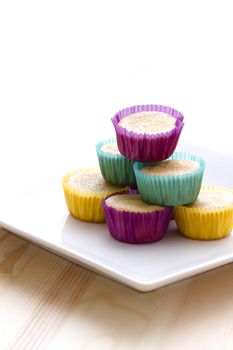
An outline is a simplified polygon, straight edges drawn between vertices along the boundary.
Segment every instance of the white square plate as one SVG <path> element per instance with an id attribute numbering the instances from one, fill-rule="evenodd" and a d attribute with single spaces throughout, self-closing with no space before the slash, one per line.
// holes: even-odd
<path id="1" fill-rule="evenodd" d="M 179 235 L 174 223 L 171 222 L 169 230 L 164 239 L 156 243 L 144 245 L 131 245 L 119 242 L 110 237 L 105 224 L 91 224 L 78 221 L 69 215 L 67 211 L 61 186 L 61 176 L 53 179 L 46 179 L 40 183 L 32 186 L 14 201 L 8 200 L 1 203 L 0 218 L 0 225 L 24 238 L 90 269 L 123 283 L 138 290 L 146 292 L 193 275 L 215 268 L 233 261 L 233 234 L 223 240 L 215 241 L 193 241 Z M 231 186 L 233 175 L 232 158 L 228 155 L 217 155 L 206 150 L 200 154 L 208 161 L 205 176 L 205 183 L 227 186 Z M 220 159 L 216 167 L 216 158 Z"/>

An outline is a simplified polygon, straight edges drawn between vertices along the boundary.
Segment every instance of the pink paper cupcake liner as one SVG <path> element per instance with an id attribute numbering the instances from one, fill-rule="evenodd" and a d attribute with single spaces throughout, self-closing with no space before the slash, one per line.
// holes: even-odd
<path id="1" fill-rule="evenodd" d="M 174 151 L 178 142 L 182 129 L 184 125 L 183 120 L 183 115 L 176 110 L 170 107 L 159 105 L 139 105 L 124 109 L 118 112 L 112 119 L 113 124 L 115 128 L 118 147 L 121 153 L 126 157 L 132 160 L 144 162 L 161 161 L 167 159 Z M 176 124 L 175 128 L 168 132 L 154 135 L 142 134 L 138 134 L 120 126 L 119 121 L 123 118 L 134 113 L 141 112 L 144 111 L 156 111 L 168 114 L 176 118 Z"/>

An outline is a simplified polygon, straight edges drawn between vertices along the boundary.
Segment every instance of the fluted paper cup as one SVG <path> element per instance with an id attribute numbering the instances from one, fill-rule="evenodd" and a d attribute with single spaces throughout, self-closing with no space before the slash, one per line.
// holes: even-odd
<path id="1" fill-rule="evenodd" d="M 200 190 L 202 182 L 205 166 L 204 160 L 194 155 L 186 153 L 176 152 L 168 159 L 183 160 L 192 160 L 199 163 L 199 169 L 190 173 L 169 175 L 164 176 L 153 174 L 145 174 L 140 170 L 145 166 L 153 164 L 154 163 L 146 163 L 136 162 L 134 165 L 134 169 L 138 190 L 143 200 L 148 203 L 153 204 L 173 206 L 190 203 L 196 200 Z"/>
<path id="2" fill-rule="evenodd" d="M 116 209 L 112 207 L 107 204 L 107 198 L 103 202 L 104 211 L 107 225 L 110 233 L 112 237 L 120 241 L 133 244 L 146 243 L 154 242 L 159 240 L 163 238 L 167 231 L 170 219 L 171 211 L 171 207 L 164 207 L 158 210 L 155 210 L 151 212 L 136 212 Z"/>
<path id="3" fill-rule="evenodd" d="M 102 151 L 102 146 L 106 144 L 110 144 L 116 142 L 116 138 L 111 138 L 113 139 L 109 139 L 99 142 L 96 146 L 96 150 L 101 171 L 103 177 L 108 181 L 114 184 L 119 185 L 135 185 L 136 183 L 133 168 L 133 164 L 134 162 L 128 159 L 120 154 L 113 154 Z"/>
<path id="4" fill-rule="evenodd" d="M 184 125 L 183 120 L 183 114 L 170 107 L 159 105 L 139 105 L 124 109 L 118 112 L 112 119 L 113 124 L 115 128 L 118 146 L 119 150 L 123 155 L 131 160 L 142 162 L 146 162 L 161 161 L 171 156 L 177 145 L 182 129 Z M 168 132 L 153 134 L 143 134 L 130 131 L 119 125 L 121 119 L 134 113 L 141 112 L 150 112 L 152 111 L 166 113 L 176 119 L 176 123 L 174 128 Z"/>
<path id="5" fill-rule="evenodd" d="M 175 221 L 180 232 L 185 236 L 192 239 L 203 240 L 214 240 L 223 238 L 228 236 L 231 232 L 233 228 L 233 201 L 231 205 L 226 205 L 225 207 L 213 208 L 208 209 L 182 205 L 174 208 Z M 233 190 L 221 187 L 204 185 L 202 188 L 204 190 L 226 191 L 232 193 L 232 199 L 233 197 Z"/>

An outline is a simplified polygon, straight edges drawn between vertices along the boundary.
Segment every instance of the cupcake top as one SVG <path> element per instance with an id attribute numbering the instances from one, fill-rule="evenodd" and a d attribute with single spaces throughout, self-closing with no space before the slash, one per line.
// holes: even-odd
<path id="1" fill-rule="evenodd" d="M 131 212 L 142 213 L 158 211 L 162 210 L 165 208 L 163 206 L 153 205 L 148 204 L 142 201 L 140 198 L 139 194 L 118 194 L 120 195 L 115 195 L 111 196 L 105 200 L 106 204 L 110 207 L 120 211 L 126 211 Z"/>
<path id="2" fill-rule="evenodd" d="M 143 166 L 141 169 L 142 172 L 149 175 L 168 176 L 177 175 L 181 175 L 197 171 L 200 167 L 200 165 L 198 161 L 183 159 L 179 160 L 173 159 L 171 160 L 167 160 L 157 164 L 155 164 L 148 166 Z"/>
<path id="3" fill-rule="evenodd" d="M 130 131 L 140 134 L 146 134 L 151 135 L 159 133 L 165 133 L 170 131 L 176 127 L 176 118 L 166 113 L 158 111 L 145 111 L 141 112 L 133 113 L 121 119 L 118 124 L 122 127 Z"/>
<path id="4" fill-rule="evenodd" d="M 121 187 L 123 186 L 114 185 L 108 182 L 103 178 L 99 169 L 80 169 L 73 173 L 67 180 L 67 184 L 74 189 L 79 191 L 82 192 L 95 192 L 99 193 L 110 192 L 118 191 L 123 188 Z"/>
<path id="5" fill-rule="evenodd" d="M 107 143 L 102 145 L 101 148 L 100 148 L 102 152 L 114 155 L 120 155 L 120 153 L 116 142 L 111 142 L 113 143 Z"/>
<path id="6" fill-rule="evenodd" d="M 219 209 L 231 206 L 233 207 L 233 193 L 229 191 L 222 189 L 211 189 L 205 188 L 200 191 L 200 192 L 196 201 L 186 206 L 189 207 L 194 208 L 211 210 L 214 209 Z"/>

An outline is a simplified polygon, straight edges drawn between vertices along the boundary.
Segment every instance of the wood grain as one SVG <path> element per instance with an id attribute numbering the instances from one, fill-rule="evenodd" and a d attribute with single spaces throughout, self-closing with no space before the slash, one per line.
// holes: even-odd
<path id="1" fill-rule="evenodd" d="M 146 294 L 138 292 L 98 275 L 27 242 L 1 229 L 0 234 L 0 349 L 83 349 L 88 350 L 99 349 L 104 350 L 161 349 L 233 349 L 233 264 L 229 265 Z"/>

